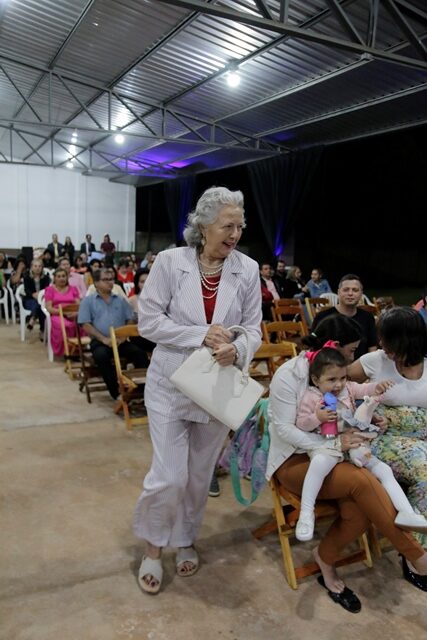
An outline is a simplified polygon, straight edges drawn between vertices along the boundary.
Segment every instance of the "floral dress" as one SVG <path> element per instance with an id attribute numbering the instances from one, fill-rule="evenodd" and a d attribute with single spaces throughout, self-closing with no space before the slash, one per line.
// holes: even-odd
<path id="1" fill-rule="evenodd" d="M 413 406 L 390 406 L 380 405 L 376 411 L 387 418 L 389 422 L 387 431 L 372 442 L 371 447 L 372 453 L 391 467 L 396 478 L 407 490 L 408 499 L 416 511 L 427 517 L 427 409 Z M 427 549 L 427 534 L 413 533 L 423 547 Z"/>

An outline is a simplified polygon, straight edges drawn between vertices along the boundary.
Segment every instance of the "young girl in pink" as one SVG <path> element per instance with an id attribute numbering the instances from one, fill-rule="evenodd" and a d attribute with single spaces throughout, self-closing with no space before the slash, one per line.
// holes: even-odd
<path id="1" fill-rule="evenodd" d="M 314 353 L 309 352 L 310 364 L 309 374 L 311 383 L 304 395 L 298 408 L 296 426 L 305 431 L 321 430 L 321 424 L 337 422 L 337 431 L 341 432 L 351 427 L 347 426 L 342 416 L 355 411 L 355 401 L 364 397 L 383 394 L 394 384 L 388 380 L 377 383 L 360 384 L 348 381 L 346 373 L 346 362 L 343 355 L 330 345 Z M 338 438 L 329 438 L 325 436 L 325 446 L 308 451 L 311 462 L 304 481 L 301 499 L 301 512 L 296 528 L 296 538 L 303 541 L 309 540 L 313 537 L 314 523 L 314 507 L 316 499 L 325 478 L 335 465 L 348 458 L 341 451 Z M 384 487 L 398 513 L 394 523 L 403 529 L 427 532 L 427 520 L 421 515 L 415 513 L 402 489 L 396 480 L 390 467 L 368 452 L 362 456 L 357 456 L 357 465 L 366 467 L 377 477 Z M 323 397 L 326 392 L 335 396 L 337 405 L 336 411 L 326 407 Z M 367 435 L 367 442 L 375 436 Z"/>

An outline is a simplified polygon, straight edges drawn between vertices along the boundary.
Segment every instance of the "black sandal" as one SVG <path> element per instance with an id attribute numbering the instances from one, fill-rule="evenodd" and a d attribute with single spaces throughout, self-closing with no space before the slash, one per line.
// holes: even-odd
<path id="1" fill-rule="evenodd" d="M 335 602 L 341 605 L 343 608 L 352 613 L 359 613 L 362 607 L 361 603 L 359 599 L 353 591 L 347 587 L 343 588 L 345 589 L 339 593 L 329 590 L 324 581 L 323 575 L 317 578 L 319 584 L 326 589 L 330 598 Z"/>
<path id="2" fill-rule="evenodd" d="M 403 577 L 411 584 L 419 589 L 424 590 L 422 591 L 427 591 L 427 575 L 420 574 L 416 573 L 409 568 L 406 558 L 402 554 L 401 557 L 402 567 L 403 573 Z"/>

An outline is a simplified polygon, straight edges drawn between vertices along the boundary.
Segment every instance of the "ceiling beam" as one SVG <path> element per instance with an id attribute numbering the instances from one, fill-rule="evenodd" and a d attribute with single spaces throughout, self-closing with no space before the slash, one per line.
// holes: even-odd
<path id="1" fill-rule="evenodd" d="M 327 113 L 323 113 L 318 115 L 278 127 L 260 132 L 260 136 L 266 136 L 284 132 L 330 119 L 372 107 L 388 102 L 406 97 L 415 93 L 425 91 L 427 94 L 427 84 L 422 84 L 402 90 L 389 95 L 371 99 L 355 105 L 350 105 Z"/>
<path id="2" fill-rule="evenodd" d="M 227 19 L 261 29 L 290 36 L 298 40 L 312 42 L 326 46 L 359 54 L 367 53 L 375 58 L 386 60 L 397 64 L 419 69 L 427 70 L 427 62 L 410 57 L 393 54 L 378 48 L 346 40 L 309 31 L 277 21 L 259 17 L 226 7 L 209 5 L 203 0 L 158 0 L 158 1 L 193 10 L 220 18 Z"/>
<path id="3" fill-rule="evenodd" d="M 401 30 L 409 42 L 418 53 L 423 60 L 427 60 L 427 50 L 422 41 L 414 30 L 399 10 L 396 4 L 393 0 L 383 0 L 384 6 L 394 20 L 397 25 Z"/>

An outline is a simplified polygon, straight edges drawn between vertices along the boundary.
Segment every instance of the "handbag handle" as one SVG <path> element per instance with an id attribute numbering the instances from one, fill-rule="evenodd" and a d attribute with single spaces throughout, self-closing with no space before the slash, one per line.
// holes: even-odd
<path id="1" fill-rule="evenodd" d="M 245 360 L 243 364 L 242 373 L 245 380 L 249 377 L 250 356 L 249 353 L 249 335 L 247 331 L 243 326 L 238 325 L 234 325 L 227 328 L 229 329 L 227 330 L 242 334 L 246 339 L 246 353 Z"/>

